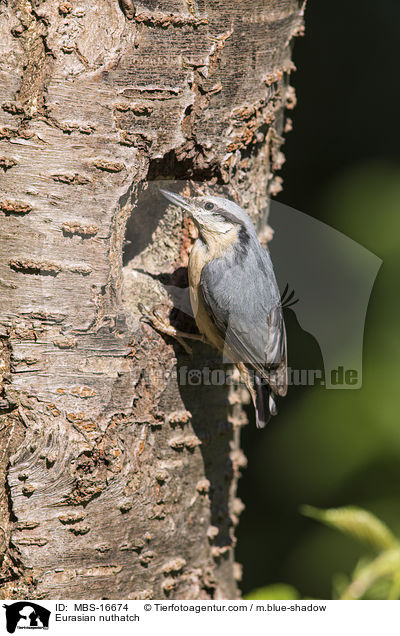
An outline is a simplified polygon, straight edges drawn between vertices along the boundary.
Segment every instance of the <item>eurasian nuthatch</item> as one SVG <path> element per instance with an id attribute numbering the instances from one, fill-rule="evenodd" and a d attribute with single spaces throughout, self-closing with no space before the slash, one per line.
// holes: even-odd
<path id="1" fill-rule="evenodd" d="M 281 300 L 269 253 L 261 246 L 251 219 L 243 209 L 233 202 L 219 196 L 198 196 L 189 198 L 164 190 L 160 190 L 166 198 L 189 213 L 198 229 L 199 235 L 190 254 L 188 270 L 191 304 L 198 329 L 206 341 L 225 354 L 236 364 L 250 391 L 255 406 L 257 427 L 264 427 L 276 410 L 275 397 L 285 395 L 287 391 L 287 368 L 285 327 L 282 314 Z"/>

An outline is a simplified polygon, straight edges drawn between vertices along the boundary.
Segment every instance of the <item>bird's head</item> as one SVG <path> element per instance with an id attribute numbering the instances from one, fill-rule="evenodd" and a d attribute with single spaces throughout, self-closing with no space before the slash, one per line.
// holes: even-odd
<path id="1" fill-rule="evenodd" d="M 160 188 L 160 192 L 171 202 L 187 211 L 198 228 L 200 236 L 206 239 L 211 237 L 215 238 L 224 236 L 231 232 L 238 232 L 241 228 L 245 228 L 249 232 L 254 233 L 254 227 L 250 218 L 242 208 L 233 202 L 222 197 L 205 195 L 206 196 L 187 197 L 164 190 Z"/>

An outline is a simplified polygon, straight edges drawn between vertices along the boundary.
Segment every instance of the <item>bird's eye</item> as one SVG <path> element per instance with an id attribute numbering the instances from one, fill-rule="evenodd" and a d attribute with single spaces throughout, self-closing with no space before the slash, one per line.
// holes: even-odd
<path id="1" fill-rule="evenodd" d="M 213 203 L 211 202 L 206 202 L 204 206 L 205 210 L 211 211 L 215 207 Z"/>

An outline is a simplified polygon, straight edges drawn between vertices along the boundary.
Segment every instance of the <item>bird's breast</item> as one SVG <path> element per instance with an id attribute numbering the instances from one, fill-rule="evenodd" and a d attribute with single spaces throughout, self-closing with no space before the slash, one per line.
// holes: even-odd
<path id="1" fill-rule="evenodd" d="M 200 280 L 202 271 L 204 267 L 212 258 L 206 247 L 199 239 L 195 244 L 190 254 L 188 268 L 189 288 L 191 305 L 197 326 L 200 332 L 205 335 L 209 342 L 220 351 L 224 351 L 224 342 L 209 315 L 201 299 L 200 290 Z"/>

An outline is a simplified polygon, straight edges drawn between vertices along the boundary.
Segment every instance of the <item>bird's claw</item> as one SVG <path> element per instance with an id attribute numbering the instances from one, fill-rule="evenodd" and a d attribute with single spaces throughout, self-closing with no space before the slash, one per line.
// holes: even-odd
<path id="1" fill-rule="evenodd" d="M 138 308 L 141 314 L 142 319 L 143 319 L 147 320 L 151 322 L 152 320 L 152 313 L 150 309 L 145 305 L 143 303 L 139 302 L 138 304 Z"/>
<path id="2" fill-rule="evenodd" d="M 138 309 L 142 315 L 142 319 L 148 323 L 159 332 L 174 338 L 179 342 L 186 352 L 190 355 L 192 354 L 192 349 L 177 332 L 177 330 L 163 318 L 159 312 L 150 310 L 149 308 L 142 303 L 138 303 Z"/>

